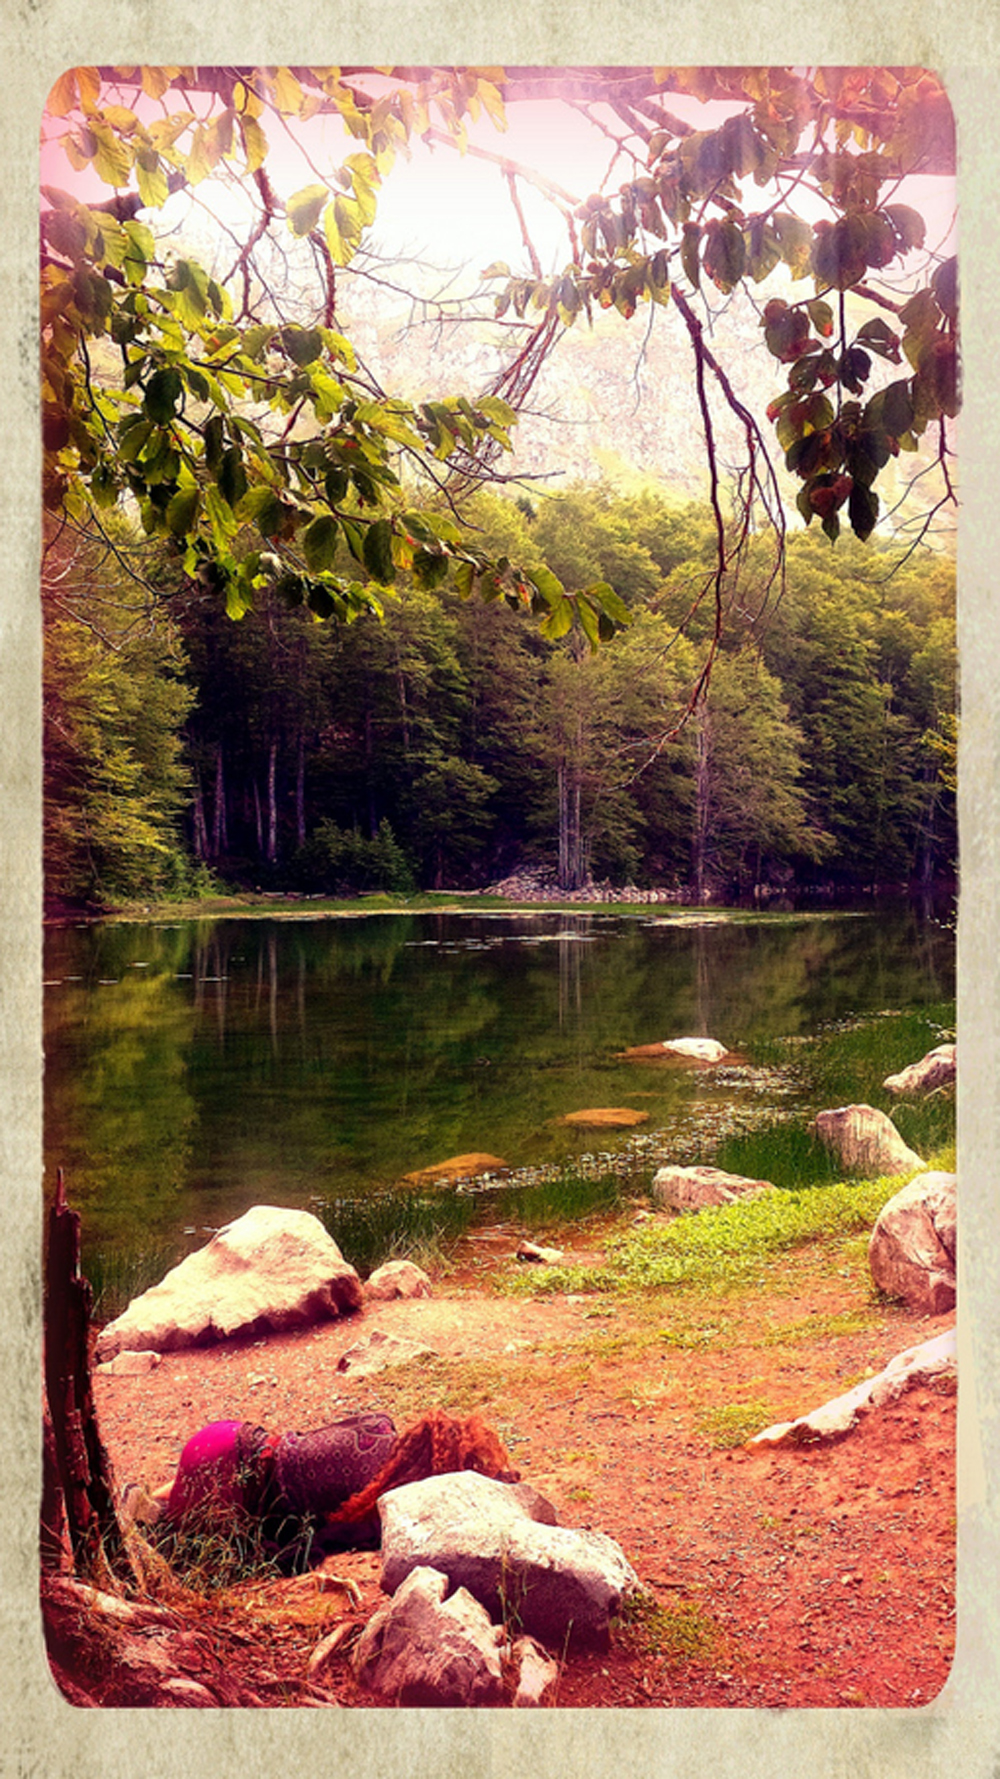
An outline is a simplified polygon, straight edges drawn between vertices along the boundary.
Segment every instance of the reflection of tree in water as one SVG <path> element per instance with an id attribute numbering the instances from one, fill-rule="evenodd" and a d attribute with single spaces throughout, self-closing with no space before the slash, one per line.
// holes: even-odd
<path id="1" fill-rule="evenodd" d="M 88 1222 L 142 1236 L 223 1221 L 254 1202 L 309 1203 L 311 1196 L 363 1192 L 446 1155 L 482 1148 L 520 1164 L 576 1152 L 552 1121 L 577 1106 L 628 1103 L 637 1092 L 655 1127 L 671 1126 L 697 1092 L 725 1092 L 700 1071 L 615 1061 L 625 1046 L 695 1031 L 731 1045 L 814 1032 L 833 1018 L 948 999 L 953 991 L 953 935 L 903 917 L 804 919 L 684 927 L 661 918 L 604 918 L 570 912 L 499 923 L 476 917 L 397 917 L 333 922 L 226 921 L 171 928 L 125 927 L 63 932 L 48 942 L 46 1029 L 46 1168 L 65 1165 Z"/>

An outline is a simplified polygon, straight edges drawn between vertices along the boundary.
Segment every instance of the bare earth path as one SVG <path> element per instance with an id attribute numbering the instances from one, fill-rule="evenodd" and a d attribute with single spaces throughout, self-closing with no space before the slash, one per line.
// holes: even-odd
<path id="1" fill-rule="evenodd" d="M 760 1416 L 752 1430 L 816 1408 L 901 1351 L 942 1331 L 954 1318 L 925 1319 L 874 1300 L 862 1267 L 842 1267 L 828 1250 L 799 1249 L 754 1290 L 721 1298 L 556 1296 L 530 1299 L 495 1294 L 493 1281 L 515 1245 L 501 1234 L 494 1243 L 470 1243 L 459 1268 L 438 1281 L 432 1298 L 373 1305 L 357 1317 L 304 1333 L 171 1354 L 147 1377 L 96 1376 L 97 1413 L 117 1478 L 156 1486 L 168 1480 L 186 1437 L 213 1418 L 246 1417 L 273 1427 L 310 1427 L 362 1407 L 384 1407 L 401 1427 L 437 1403 L 453 1413 L 480 1412 L 501 1432 L 525 1478 L 551 1498 L 563 1524 L 600 1528 L 619 1542 L 658 1606 L 617 1631 L 609 1652 L 574 1655 L 565 1663 L 554 1702 L 559 1706 L 919 1706 L 933 1699 L 947 1676 L 954 1640 L 955 1388 L 915 1387 L 837 1444 L 761 1452 L 722 1443 L 743 1412 Z M 343 1617 L 362 1624 L 380 1600 L 378 1553 L 351 1553 L 326 1564 L 360 1588 L 360 1604 L 313 1581 L 252 1583 L 215 1598 L 212 1627 L 229 1667 L 270 1704 L 372 1704 L 354 1685 L 346 1651 L 325 1671 L 321 1689 L 306 1686 L 306 1662 L 313 1645 Z M 340 1355 L 375 1329 L 422 1342 L 432 1354 L 368 1378 L 337 1372 Z"/>

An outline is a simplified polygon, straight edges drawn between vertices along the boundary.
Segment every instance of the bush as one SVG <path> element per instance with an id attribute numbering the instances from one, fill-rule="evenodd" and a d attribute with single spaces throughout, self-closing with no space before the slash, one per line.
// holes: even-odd
<path id="1" fill-rule="evenodd" d="M 292 868 L 295 880 L 302 889 L 320 894 L 347 895 L 379 891 L 409 895 L 417 888 L 410 858 L 397 841 L 389 822 L 383 819 L 375 836 L 369 839 L 357 830 L 342 830 L 331 819 L 320 821 L 312 835 L 296 853 Z"/>

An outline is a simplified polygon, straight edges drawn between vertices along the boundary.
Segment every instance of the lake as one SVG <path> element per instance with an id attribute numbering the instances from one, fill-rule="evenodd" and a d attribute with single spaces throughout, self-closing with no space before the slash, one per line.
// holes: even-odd
<path id="1" fill-rule="evenodd" d="M 615 1056 L 625 1047 L 683 1035 L 709 1035 L 746 1054 L 763 1040 L 811 1035 L 833 1020 L 947 1002 L 954 994 L 954 933 L 904 907 L 870 914 L 705 918 L 648 909 L 622 914 L 557 913 L 535 912 L 384 914 L 67 925 L 45 931 L 45 1159 L 47 1192 L 63 1165 L 71 1203 L 83 1216 L 84 1250 L 154 1243 L 182 1254 L 256 1202 L 309 1207 L 319 1199 L 360 1197 L 450 1155 L 484 1149 L 516 1168 L 558 1162 L 627 1143 L 622 1133 L 577 1133 L 552 1121 L 581 1107 L 632 1106 L 649 1114 L 648 1130 L 669 1132 L 733 1095 L 761 1095 L 767 1088 L 682 1065 L 624 1063 Z"/>

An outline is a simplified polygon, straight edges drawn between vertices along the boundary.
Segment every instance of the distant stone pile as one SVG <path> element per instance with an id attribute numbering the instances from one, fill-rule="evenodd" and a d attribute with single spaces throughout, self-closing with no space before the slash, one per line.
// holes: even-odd
<path id="1" fill-rule="evenodd" d="M 669 903 L 680 904 L 692 899 L 681 890 L 669 888 L 640 889 L 631 884 L 617 887 L 608 882 L 589 881 L 578 890 L 568 891 L 560 888 L 554 877 L 543 871 L 524 869 L 488 886 L 485 893 L 511 900 L 534 902 L 615 902 L 637 904 Z"/>

